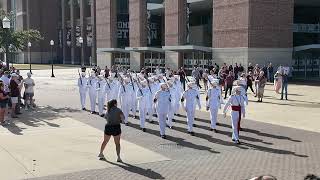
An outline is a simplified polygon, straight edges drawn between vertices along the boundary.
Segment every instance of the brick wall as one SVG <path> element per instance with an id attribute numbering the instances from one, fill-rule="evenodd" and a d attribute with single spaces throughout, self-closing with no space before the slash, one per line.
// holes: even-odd
<path id="1" fill-rule="evenodd" d="M 214 13 L 213 24 L 213 46 L 216 48 L 242 47 L 263 48 L 292 48 L 292 34 L 293 14 L 294 0 L 213 0 L 214 9 L 213 12 Z"/>

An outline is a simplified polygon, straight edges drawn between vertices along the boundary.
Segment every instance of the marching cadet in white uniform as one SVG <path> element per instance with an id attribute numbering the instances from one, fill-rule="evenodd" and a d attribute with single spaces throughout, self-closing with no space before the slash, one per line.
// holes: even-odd
<path id="1" fill-rule="evenodd" d="M 177 96 L 176 98 L 176 90 L 173 84 L 174 84 L 173 81 L 169 80 L 167 84 L 169 85 L 169 90 L 171 97 L 171 103 L 167 105 L 170 107 L 168 114 L 167 121 L 167 125 L 171 130 L 172 128 L 172 123 L 174 116 L 175 111 L 174 106 L 177 100 L 179 102 L 180 98 L 179 100 Z"/>
<path id="2" fill-rule="evenodd" d="M 119 81 L 116 79 L 112 77 L 110 77 L 109 80 L 109 85 L 106 86 L 107 89 L 108 87 L 107 92 L 107 99 L 108 103 L 109 101 L 114 99 L 117 100 L 118 100 L 118 96 L 120 85 Z"/>
<path id="3" fill-rule="evenodd" d="M 148 84 L 148 86 L 150 94 L 148 101 L 147 111 L 148 115 L 149 119 L 148 117 L 150 123 L 151 123 L 155 122 L 153 120 L 153 116 L 156 112 L 156 111 L 153 105 L 153 100 L 156 93 L 159 89 L 158 90 L 158 86 L 155 82 L 153 77 L 149 77 L 147 82 Z"/>
<path id="4" fill-rule="evenodd" d="M 131 98 L 130 102 L 131 102 L 130 107 L 131 113 L 132 111 L 132 115 L 136 120 L 137 118 L 136 114 L 137 108 L 137 97 L 136 95 L 138 88 L 137 84 L 132 77 L 133 76 L 128 77 L 130 78 L 129 89 L 128 87 L 130 94 L 131 92 L 130 98 Z"/>
<path id="5" fill-rule="evenodd" d="M 211 126 L 210 130 L 215 132 L 216 134 L 217 132 L 216 128 L 217 122 L 218 109 L 221 109 L 221 100 L 222 98 L 221 91 L 218 87 L 217 89 L 218 83 L 219 82 L 214 81 L 208 84 L 210 84 L 210 87 L 207 92 L 206 101 L 206 110 L 209 111 L 210 109 Z"/>
<path id="6" fill-rule="evenodd" d="M 111 94 L 112 86 L 112 78 L 110 77 L 108 78 L 106 78 L 105 81 L 105 94 L 107 102 L 108 102 L 112 99 L 110 99 L 111 97 L 110 92 Z"/>
<path id="7" fill-rule="evenodd" d="M 91 109 L 89 110 L 91 110 L 91 114 L 96 114 L 95 108 L 96 108 L 97 86 L 97 79 L 94 71 L 92 71 L 87 83 L 89 88 L 90 105 Z"/>
<path id="8" fill-rule="evenodd" d="M 195 86 L 197 85 L 193 82 L 189 82 L 188 84 L 187 82 L 188 89 L 183 93 L 181 101 L 184 108 L 187 114 L 188 133 L 194 136 L 193 127 L 195 112 L 196 106 L 196 102 L 200 110 L 201 108 L 200 100 L 200 96 L 199 92 Z M 184 102 L 186 102 L 186 105 L 184 105 Z"/>
<path id="9" fill-rule="evenodd" d="M 125 125 L 128 125 L 128 119 L 131 103 L 131 97 L 130 99 L 131 94 L 129 89 L 130 84 L 129 86 L 130 79 L 128 78 L 124 78 L 122 83 L 120 84 L 119 95 L 119 100 L 121 105 L 121 109 L 123 112 L 125 118 L 124 121 Z"/>
<path id="10" fill-rule="evenodd" d="M 145 123 L 147 111 L 150 105 L 151 106 L 153 105 L 151 104 L 150 104 L 149 100 L 151 96 L 151 94 L 149 88 L 147 86 L 147 81 L 145 80 L 146 81 L 142 81 L 141 84 L 142 87 L 137 91 L 137 95 L 139 111 L 140 119 L 140 127 L 144 133 L 146 131 L 145 127 Z"/>
<path id="11" fill-rule="evenodd" d="M 168 87 L 166 83 L 162 83 L 161 86 L 160 84 L 161 90 L 157 91 L 157 92 L 155 95 L 154 101 L 156 108 L 157 113 L 159 121 L 160 132 L 160 136 L 164 139 L 166 138 L 165 132 L 166 124 L 166 120 L 169 110 L 170 107 L 167 105 L 171 103 L 170 91 L 169 93 L 168 88 Z"/>
<path id="12" fill-rule="evenodd" d="M 86 110 L 85 106 L 86 102 L 86 96 L 88 88 L 87 84 L 88 80 L 86 77 L 86 74 L 85 73 L 81 73 L 81 75 L 78 80 L 78 85 L 79 89 L 80 99 L 82 110 Z"/>
<path id="13" fill-rule="evenodd" d="M 104 117 L 103 111 L 104 111 L 105 100 L 106 94 L 105 95 L 105 90 L 106 80 L 105 82 L 104 77 L 103 75 L 99 75 L 98 78 L 97 86 L 98 96 L 98 105 L 99 115 L 102 117 Z"/>
<path id="14" fill-rule="evenodd" d="M 235 94 L 231 95 L 225 105 L 224 110 L 224 117 L 226 117 L 226 114 L 229 107 L 231 106 L 231 116 L 232 128 L 233 132 L 232 135 L 232 139 L 235 143 L 240 144 L 239 138 L 240 124 L 241 120 L 241 116 L 243 116 L 244 119 L 245 117 L 245 100 L 241 94 L 241 87 L 237 86 L 236 88 L 235 86 Z"/>
<path id="15" fill-rule="evenodd" d="M 181 84 L 179 75 L 175 75 L 174 77 L 174 81 L 175 91 L 176 89 L 175 94 L 177 100 L 178 98 L 178 100 L 174 102 L 174 114 L 178 114 L 180 107 L 180 100 L 182 96 L 183 90 L 182 84 Z"/>

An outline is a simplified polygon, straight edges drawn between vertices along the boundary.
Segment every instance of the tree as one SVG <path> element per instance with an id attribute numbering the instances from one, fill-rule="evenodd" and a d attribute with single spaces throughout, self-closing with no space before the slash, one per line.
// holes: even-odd
<path id="1" fill-rule="evenodd" d="M 26 49 L 27 47 L 28 42 L 36 42 L 43 39 L 40 32 L 37 30 L 29 29 L 31 30 L 22 30 L 16 31 L 12 28 L 8 29 L 3 29 L 2 22 L 3 17 L 8 17 L 9 19 L 13 19 L 13 15 L 5 12 L 4 10 L 0 9 L 0 49 L 6 53 L 7 55 L 9 51 L 17 51 Z M 7 57 L 6 61 L 6 65 L 9 70 L 9 61 Z"/>

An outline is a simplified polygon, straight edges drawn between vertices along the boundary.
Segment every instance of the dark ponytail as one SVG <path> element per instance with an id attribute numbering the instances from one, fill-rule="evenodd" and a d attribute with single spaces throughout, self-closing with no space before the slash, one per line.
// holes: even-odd
<path id="1" fill-rule="evenodd" d="M 107 110 L 109 114 L 109 110 L 110 111 L 112 107 L 116 106 L 117 102 L 117 100 L 113 99 L 114 100 L 110 100 L 107 105 Z"/>

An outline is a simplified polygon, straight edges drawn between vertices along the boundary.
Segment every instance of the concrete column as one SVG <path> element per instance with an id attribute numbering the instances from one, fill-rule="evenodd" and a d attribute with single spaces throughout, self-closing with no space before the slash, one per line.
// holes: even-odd
<path id="1" fill-rule="evenodd" d="M 129 31 L 130 43 L 130 47 L 143 47 L 147 46 L 147 1 L 145 0 L 129 0 Z M 142 53 L 135 52 L 131 52 L 130 55 L 130 69 L 132 69 L 138 71 L 144 66 L 144 58 Z"/>
<path id="2" fill-rule="evenodd" d="M 165 8 L 165 46 L 174 46 L 185 45 L 186 41 L 186 12 L 187 4 L 186 0 L 175 0 L 173 1 L 166 1 L 164 2 Z M 165 56 L 166 60 L 166 66 L 171 68 L 173 69 L 177 69 L 183 65 L 183 60 L 182 53 L 174 52 L 166 52 Z"/>
<path id="3" fill-rule="evenodd" d="M 96 39 L 97 41 L 96 34 L 96 0 L 92 0 L 91 7 L 91 19 L 92 35 L 92 42 L 91 53 L 92 51 L 91 55 L 92 61 L 94 64 L 97 64 L 97 55 L 96 57 L 97 50 L 97 46 Z"/>
<path id="4" fill-rule="evenodd" d="M 67 32 L 66 29 L 66 17 L 65 19 L 66 13 L 66 9 L 65 4 L 66 6 L 66 0 L 61 0 L 61 19 L 62 17 L 61 21 L 62 35 L 62 50 L 63 64 L 67 63 L 66 62 L 66 46 L 67 48 L 66 39 Z"/>
<path id="5" fill-rule="evenodd" d="M 108 65 L 110 67 L 113 63 L 114 58 L 113 57 L 112 53 L 105 53 L 100 51 L 101 49 L 106 48 L 116 48 L 117 46 L 117 0 L 96 0 L 96 21 L 97 41 L 96 39 L 97 45 L 97 64 L 101 67 L 105 67 L 103 66 Z"/>
<path id="6" fill-rule="evenodd" d="M 76 30 L 75 13 L 75 0 L 70 0 L 70 16 L 71 32 L 71 46 L 70 44 L 71 52 L 71 64 L 75 64 L 76 50 L 77 46 L 76 48 Z"/>
<path id="7" fill-rule="evenodd" d="M 84 65 L 86 61 L 86 57 L 87 41 L 87 29 L 86 16 L 85 12 L 86 12 L 85 6 L 86 8 L 86 0 L 80 0 L 80 24 L 81 32 L 81 36 L 83 39 L 83 43 L 81 47 L 81 60 L 80 64 L 83 65 Z"/>

